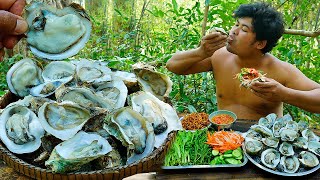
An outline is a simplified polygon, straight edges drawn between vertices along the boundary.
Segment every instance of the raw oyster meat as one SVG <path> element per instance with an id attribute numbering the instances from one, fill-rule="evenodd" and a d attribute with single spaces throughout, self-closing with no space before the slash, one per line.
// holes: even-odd
<path id="1" fill-rule="evenodd" d="M 100 97 L 90 89 L 89 88 L 81 87 L 68 87 L 62 86 L 56 90 L 55 95 L 58 102 L 69 101 L 71 101 L 83 107 L 91 108 L 98 107 L 104 108 L 110 111 L 111 111 L 116 108 L 115 107 L 115 103 L 114 105 L 109 99 L 102 98 Z"/>
<path id="2" fill-rule="evenodd" d="M 319 165 L 319 161 L 317 157 L 312 153 L 307 151 L 303 151 L 299 154 L 299 158 L 298 156 L 300 162 L 306 167 L 311 168 L 316 166 Z"/>
<path id="3" fill-rule="evenodd" d="M 274 137 L 268 137 L 266 138 L 262 138 L 262 141 L 266 146 L 274 148 L 277 148 L 280 140 L 278 138 Z"/>
<path id="4" fill-rule="evenodd" d="M 172 82 L 168 76 L 159 72 L 156 72 L 154 67 L 146 64 L 141 63 L 137 63 L 133 65 L 132 66 L 133 71 L 137 77 L 138 82 L 142 87 L 143 91 L 148 92 L 149 92 L 161 100 L 164 101 L 169 97 L 169 94 L 172 90 Z"/>
<path id="5" fill-rule="evenodd" d="M 91 134 L 83 131 L 79 131 L 76 135 L 69 139 L 57 145 L 52 152 L 49 159 L 45 163 L 46 166 L 50 168 L 54 172 L 59 173 L 63 173 L 72 171 L 77 170 L 81 168 L 81 166 L 110 152 L 112 148 L 106 139 L 96 134 Z"/>
<path id="6" fill-rule="evenodd" d="M 91 60 L 81 59 L 81 60 L 77 62 L 76 61 L 72 62 L 75 63 L 77 67 L 76 70 L 78 84 L 88 83 L 93 85 L 97 87 L 98 86 L 105 83 L 106 82 L 110 82 L 112 79 L 111 75 L 112 71 L 103 63 L 99 61 L 95 61 Z"/>
<path id="7" fill-rule="evenodd" d="M 21 60 L 13 65 L 9 70 L 6 77 L 7 83 L 9 88 L 11 92 L 21 97 L 22 97 L 26 96 L 30 94 L 30 89 L 44 82 L 41 76 L 42 71 L 36 64 L 33 60 L 27 58 L 22 60 Z"/>
<path id="8" fill-rule="evenodd" d="M 11 152 L 19 154 L 35 152 L 40 146 L 41 144 L 41 138 L 45 132 L 40 123 L 38 118 L 35 113 L 34 113 L 29 109 L 27 107 L 23 106 L 18 103 L 12 103 L 4 109 L 0 117 L 0 136 L 1 140 Z"/>
<path id="9" fill-rule="evenodd" d="M 43 70 L 42 75 L 43 79 L 45 82 L 60 81 L 64 83 L 66 83 L 73 79 L 75 75 L 76 71 L 76 66 L 71 63 L 63 61 L 53 61 L 48 64 L 47 64 Z"/>
<path id="10" fill-rule="evenodd" d="M 55 60 L 61 60 L 72 56 L 76 54 L 83 48 L 85 44 L 89 39 L 91 31 L 91 23 L 89 17 L 81 6 L 77 4 L 73 3 L 69 6 L 61 10 L 39 2 L 35 2 L 30 5 L 27 9 L 27 21 L 29 26 L 29 30 L 27 33 L 27 41 L 32 52 L 37 56 L 44 59 Z"/>
<path id="11" fill-rule="evenodd" d="M 309 141 L 319 141 L 319 136 L 316 135 L 313 131 L 309 129 L 306 129 L 301 132 L 302 136 L 308 140 Z"/>
<path id="12" fill-rule="evenodd" d="M 140 91 L 130 95 L 131 101 L 128 103 L 132 105 L 132 109 L 143 115 L 152 125 L 154 129 L 156 136 L 156 140 L 155 147 L 159 147 L 165 140 L 169 132 L 182 129 L 181 121 L 180 121 L 178 116 L 175 110 L 168 104 L 162 101 L 161 101 L 149 92 Z"/>
<path id="13" fill-rule="evenodd" d="M 320 142 L 316 141 L 310 141 L 308 144 L 308 150 L 319 156 L 320 156 Z"/>
<path id="14" fill-rule="evenodd" d="M 290 156 L 294 155 L 295 152 L 294 152 L 292 144 L 289 144 L 288 142 L 284 142 L 280 145 L 279 150 L 280 151 L 282 155 L 286 156 Z"/>
<path id="15" fill-rule="evenodd" d="M 280 167 L 284 169 L 282 170 L 287 173 L 294 173 L 299 169 L 300 163 L 297 157 L 293 156 L 283 156 L 282 158 L 281 156 L 280 163 Z"/>
<path id="16" fill-rule="evenodd" d="M 257 155 L 261 153 L 264 148 L 264 146 L 262 142 L 258 140 L 254 139 L 246 138 L 245 145 L 246 152 L 251 155 Z"/>
<path id="17" fill-rule="evenodd" d="M 279 164 L 280 160 L 280 153 L 276 150 L 271 148 L 266 150 L 261 153 L 261 162 L 267 167 L 273 169 L 275 169 L 278 164 Z"/>
<path id="18" fill-rule="evenodd" d="M 69 101 L 60 103 L 54 102 L 47 102 L 42 105 L 39 109 L 38 115 L 41 124 L 44 129 L 49 133 L 58 138 L 62 140 L 66 140 L 74 136 L 83 126 L 91 117 L 90 112 L 86 109 L 78 105 Z"/>
<path id="19" fill-rule="evenodd" d="M 110 134 L 122 142 L 123 146 L 127 147 L 127 164 L 130 164 L 139 160 L 145 157 L 150 154 L 153 150 L 154 146 L 155 136 L 151 124 L 142 116 L 137 112 L 133 110 L 128 107 L 123 107 L 112 112 L 112 114 L 106 118 L 106 123 L 103 128 Z"/>

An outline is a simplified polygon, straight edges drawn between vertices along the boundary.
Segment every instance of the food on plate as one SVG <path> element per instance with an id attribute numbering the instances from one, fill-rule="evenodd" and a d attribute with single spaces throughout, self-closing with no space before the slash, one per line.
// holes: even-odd
<path id="1" fill-rule="evenodd" d="M 207 141 L 206 143 L 210 145 L 213 148 L 211 149 L 217 150 L 222 153 L 223 153 L 229 150 L 233 150 L 236 149 L 241 146 L 244 139 L 239 133 L 231 131 L 218 131 L 211 134 L 209 131 L 207 134 Z"/>
<path id="2" fill-rule="evenodd" d="M 265 74 L 263 74 L 263 71 L 260 71 L 253 68 L 242 68 L 240 73 L 236 74 L 236 78 L 240 81 L 240 86 L 244 86 L 244 87 L 248 88 L 251 83 L 257 81 L 263 82 L 265 81 L 264 76 L 265 78 Z"/>
<path id="3" fill-rule="evenodd" d="M 208 114 L 203 112 L 199 113 L 194 112 L 183 117 L 182 124 L 183 129 L 188 130 L 202 129 L 206 127 L 210 124 L 209 117 L 208 119 L 209 115 Z"/>

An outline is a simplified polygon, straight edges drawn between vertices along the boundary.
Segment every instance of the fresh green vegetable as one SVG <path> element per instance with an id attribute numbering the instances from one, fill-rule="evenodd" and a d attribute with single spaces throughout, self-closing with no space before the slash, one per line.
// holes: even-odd
<path id="1" fill-rule="evenodd" d="M 243 156 L 243 152 L 241 148 L 240 147 L 234 150 L 229 150 L 223 153 L 224 154 L 219 154 L 219 156 L 217 156 L 218 154 L 216 156 L 210 163 L 210 165 L 227 164 L 241 164 L 242 162 Z"/>
<path id="2" fill-rule="evenodd" d="M 168 152 L 165 157 L 164 164 L 166 166 L 175 166 L 196 165 L 209 165 L 211 161 L 214 157 L 212 150 L 209 145 L 206 144 L 207 138 L 207 129 L 203 129 L 205 130 L 187 131 L 179 131 L 176 136 L 176 138 Z"/>
<path id="3" fill-rule="evenodd" d="M 212 154 L 213 156 L 217 156 L 219 153 L 219 151 L 217 150 L 212 150 Z"/>

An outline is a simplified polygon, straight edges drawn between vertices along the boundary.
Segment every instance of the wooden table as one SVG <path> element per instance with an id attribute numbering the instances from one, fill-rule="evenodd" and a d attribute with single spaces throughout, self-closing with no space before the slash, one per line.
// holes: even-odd
<path id="1" fill-rule="evenodd" d="M 127 180 L 132 180 L 155 179 L 199 179 L 203 180 L 208 179 L 271 179 L 283 179 L 284 177 L 267 172 L 257 167 L 249 161 L 245 166 L 237 168 L 221 168 L 203 169 L 169 170 L 162 170 L 160 165 L 154 167 L 155 172 L 140 174 L 136 174 L 125 179 Z M 11 168 L 7 166 L 0 160 L 0 180 L 27 179 L 31 179 L 17 172 L 16 172 Z M 246 132 L 251 125 L 257 123 L 257 121 L 245 120 L 238 120 L 232 128 L 232 129 L 237 131 Z M 303 177 L 303 179 L 320 179 L 320 170 L 317 171 Z M 320 130 L 312 130 L 319 135 L 320 134 Z M 287 178 L 292 178 L 291 176 Z"/>

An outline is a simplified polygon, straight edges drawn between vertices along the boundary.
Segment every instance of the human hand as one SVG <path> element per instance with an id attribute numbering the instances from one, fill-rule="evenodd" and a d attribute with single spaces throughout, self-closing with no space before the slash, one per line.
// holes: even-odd
<path id="1" fill-rule="evenodd" d="M 224 35 L 219 32 L 211 32 L 203 37 L 201 41 L 200 49 L 203 56 L 208 57 L 212 56 L 215 51 L 225 46 L 226 44 L 227 35 Z"/>
<path id="2" fill-rule="evenodd" d="M 0 61 L 4 60 L 3 59 L 4 53 L 4 48 L 12 49 L 18 42 L 26 31 L 27 31 L 28 27 L 27 23 L 21 16 L 26 3 L 26 1 L 24 0 L 1 0 L 0 3 Z"/>
<path id="3" fill-rule="evenodd" d="M 281 102 L 283 97 L 282 95 L 285 90 L 286 87 L 281 84 L 273 79 L 269 78 L 264 78 L 265 81 L 264 82 L 256 81 L 251 83 L 249 87 L 251 90 L 251 92 L 260 97 L 269 101 L 276 102 Z"/>

